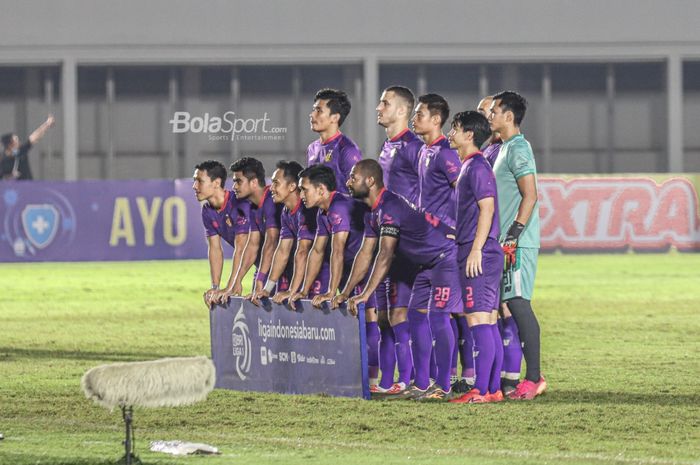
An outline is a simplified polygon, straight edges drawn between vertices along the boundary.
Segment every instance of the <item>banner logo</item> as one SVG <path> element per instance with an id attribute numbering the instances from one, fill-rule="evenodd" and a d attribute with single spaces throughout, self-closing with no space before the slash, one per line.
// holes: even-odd
<path id="1" fill-rule="evenodd" d="M 37 248 L 43 249 L 49 245 L 55 237 L 58 227 L 60 214 L 53 205 L 47 204 L 29 204 L 23 210 L 21 214 L 22 225 L 28 240 Z"/>
<path id="2" fill-rule="evenodd" d="M 246 380 L 251 367 L 251 341 L 248 327 L 245 316 L 243 303 L 241 301 L 241 306 L 234 319 L 232 331 L 232 350 L 235 362 L 236 373 L 241 380 Z"/>

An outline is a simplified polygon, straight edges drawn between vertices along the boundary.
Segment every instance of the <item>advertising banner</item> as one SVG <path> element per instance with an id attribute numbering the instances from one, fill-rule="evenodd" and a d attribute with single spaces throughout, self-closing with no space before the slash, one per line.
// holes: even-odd
<path id="1" fill-rule="evenodd" d="M 217 376 L 216 387 L 244 391 L 276 392 L 290 394 L 314 394 L 321 393 L 336 396 L 369 398 L 364 311 L 359 311 L 359 318 L 351 317 L 344 307 L 334 310 L 314 308 L 308 300 L 299 301 L 296 312 L 283 305 L 278 305 L 265 298 L 262 308 L 240 297 L 231 299 L 227 306 L 217 306 L 210 312 L 212 359 L 216 368 Z"/>

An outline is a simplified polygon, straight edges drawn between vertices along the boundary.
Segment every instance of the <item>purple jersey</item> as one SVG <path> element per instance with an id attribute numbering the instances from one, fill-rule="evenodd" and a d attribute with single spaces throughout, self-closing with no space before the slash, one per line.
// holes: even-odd
<path id="1" fill-rule="evenodd" d="M 423 144 L 421 139 L 408 129 L 393 138 L 385 140 L 378 160 L 383 170 L 383 178 L 385 187 L 389 190 L 403 196 L 413 203 L 418 204 L 419 185 L 418 168 L 419 152 Z"/>
<path id="2" fill-rule="evenodd" d="M 339 131 L 336 135 L 323 142 L 319 139 L 313 142 L 308 146 L 307 157 L 307 167 L 319 164 L 326 165 L 333 169 L 336 180 L 336 190 L 343 193 L 348 193 L 346 185 L 351 169 L 356 163 L 362 159 L 362 155 L 358 146 L 349 138 Z"/>
<path id="3" fill-rule="evenodd" d="M 375 237 L 384 235 L 398 238 L 397 253 L 415 265 L 426 267 L 431 267 L 441 259 L 447 252 L 453 251 L 456 256 L 455 242 L 446 236 L 454 234 L 453 230 L 429 213 L 418 210 L 404 198 L 383 188 L 376 202 L 366 220 L 365 227 L 365 235 L 369 237 Z"/>
<path id="4" fill-rule="evenodd" d="M 364 217 L 369 210 L 365 204 L 341 193 L 333 192 L 331 195 L 331 200 L 328 211 L 318 210 L 317 219 L 317 235 L 322 236 L 328 236 L 340 232 L 347 232 L 349 233 L 345 246 L 344 255 L 343 255 L 345 263 L 352 263 L 356 254 L 360 248 L 364 235 L 365 221 Z M 327 248 L 326 259 L 330 260 L 330 245 L 333 238 L 329 238 L 329 244 Z"/>
<path id="5" fill-rule="evenodd" d="M 457 220 L 456 239 L 458 244 L 465 244 L 475 240 L 479 213 L 478 201 L 491 196 L 494 200 L 495 209 L 488 237 L 493 239 L 497 245 L 500 231 L 497 205 L 497 193 L 495 176 L 490 165 L 481 152 L 475 152 L 467 157 L 463 162 L 455 191 L 455 212 Z"/>
<path id="6" fill-rule="evenodd" d="M 212 207 L 209 203 L 205 203 L 202 208 L 202 219 L 205 231 L 207 237 L 218 235 L 231 245 L 234 246 L 235 236 L 239 234 L 247 234 L 250 228 L 249 215 L 250 203 L 243 201 L 239 201 L 231 191 L 226 191 L 223 206 L 218 210 Z"/>
<path id="7" fill-rule="evenodd" d="M 274 228 L 280 228 L 280 221 L 283 205 L 274 203 L 268 185 L 264 190 L 261 202 L 257 206 L 251 203 L 250 214 L 251 232 L 259 232 L 261 237 L 257 255 L 255 262 L 256 269 L 259 267 L 262 259 L 262 253 L 265 233 L 267 229 Z"/>
<path id="8" fill-rule="evenodd" d="M 456 182 L 459 174 L 460 166 L 459 157 L 456 151 L 450 149 L 448 141 L 443 135 L 429 146 L 423 144 L 419 156 L 419 169 L 420 189 L 418 207 L 434 214 L 443 222 L 453 228 L 456 223 L 454 213 L 454 201 L 452 184 Z"/>
<path id="9" fill-rule="evenodd" d="M 286 206 L 282 211 L 281 220 L 280 239 L 309 240 L 313 241 L 316 231 L 316 222 L 317 208 L 307 209 L 300 199 L 293 210 L 289 210 Z"/>
<path id="10" fill-rule="evenodd" d="M 494 165 L 498 155 L 502 142 L 500 139 L 496 139 L 496 141 L 492 143 L 483 151 L 483 155 L 492 167 Z"/>

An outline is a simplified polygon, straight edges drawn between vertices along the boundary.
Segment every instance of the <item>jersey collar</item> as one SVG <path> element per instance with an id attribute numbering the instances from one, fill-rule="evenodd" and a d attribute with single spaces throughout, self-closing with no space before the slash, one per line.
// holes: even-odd
<path id="1" fill-rule="evenodd" d="M 223 203 L 220 209 L 217 210 L 218 213 L 222 213 L 228 203 L 230 196 L 230 191 L 226 190 L 228 191 L 225 191 L 225 195 Z"/>
<path id="2" fill-rule="evenodd" d="M 295 207 L 290 212 L 290 214 L 294 215 L 299 209 L 302 203 L 301 197 L 300 197 Z"/>
<path id="3" fill-rule="evenodd" d="M 482 155 L 482 152 L 480 151 L 476 151 L 466 156 L 462 163 L 463 164 L 465 163 L 474 157 L 478 155 Z"/>
<path id="4" fill-rule="evenodd" d="M 260 203 L 258 204 L 258 208 L 262 208 L 270 189 L 270 186 L 266 186 L 262 195 Z"/>
<path id="5" fill-rule="evenodd" d="M 395 142 L 402 138 L 408 131 L 409 133 L 409 128 L 407 128 L 389 140 L 391 142 Z"/>
<path id="6" fill-rule="evenodd" d="M 326 145 L 331 142 L 337 139 L 342 136 L 342 132 L 340 131 L 337 132 L 337 133 L 325 141 L 321 140 L 321 143 L 322 145 Z"/>
<path id="7" fill-rule="evenodd" d="M 371 208 L 374 211 L 379 205 L 379 204 L 381 201 L 385 192 L 387 191 L 386 187 L 383 187 L 380 191 L 377 197 L 377 198 Z"/>
<path id="8" fill-rule="evenodd" d="M 446 139 L 445 135 L 444 134 L 442 135 L 430 144 L 430 147 L 432 147 L 439 143 L 440 142 Z"/>

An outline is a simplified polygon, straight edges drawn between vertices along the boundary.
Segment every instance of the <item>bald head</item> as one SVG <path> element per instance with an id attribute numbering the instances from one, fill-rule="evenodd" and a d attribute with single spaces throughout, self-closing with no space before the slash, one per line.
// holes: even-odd
<path id="1" fill-rule="evenodd" d="M 383 180 L 383 171 L 380 164 L 376 160 L 372 159 L 364 159 L 355 164 L 354 168 L 357 175 L 367 179 L 372 177 L 374 180 L 374 184 L 380 189 L 384 187 Z"/>
<path id="2" fill-rule="evenodd" d="M 363 159 L 355 164 L 351 170 L 347 183 L 348 190 L 353 197 L 366 202 L 378 193 L 384 187 L 383 178 L 383 172 L 381 167 L 377 161 L 372 159 Z"/>
<path id="3" fill-rule="evenodd" d="M 490 110 L 491 105 L 493 101 L 493 96 L 485 96 L 479 103 L 477 107 L 477 111 L 484 116 L 488 118 Z"/>

